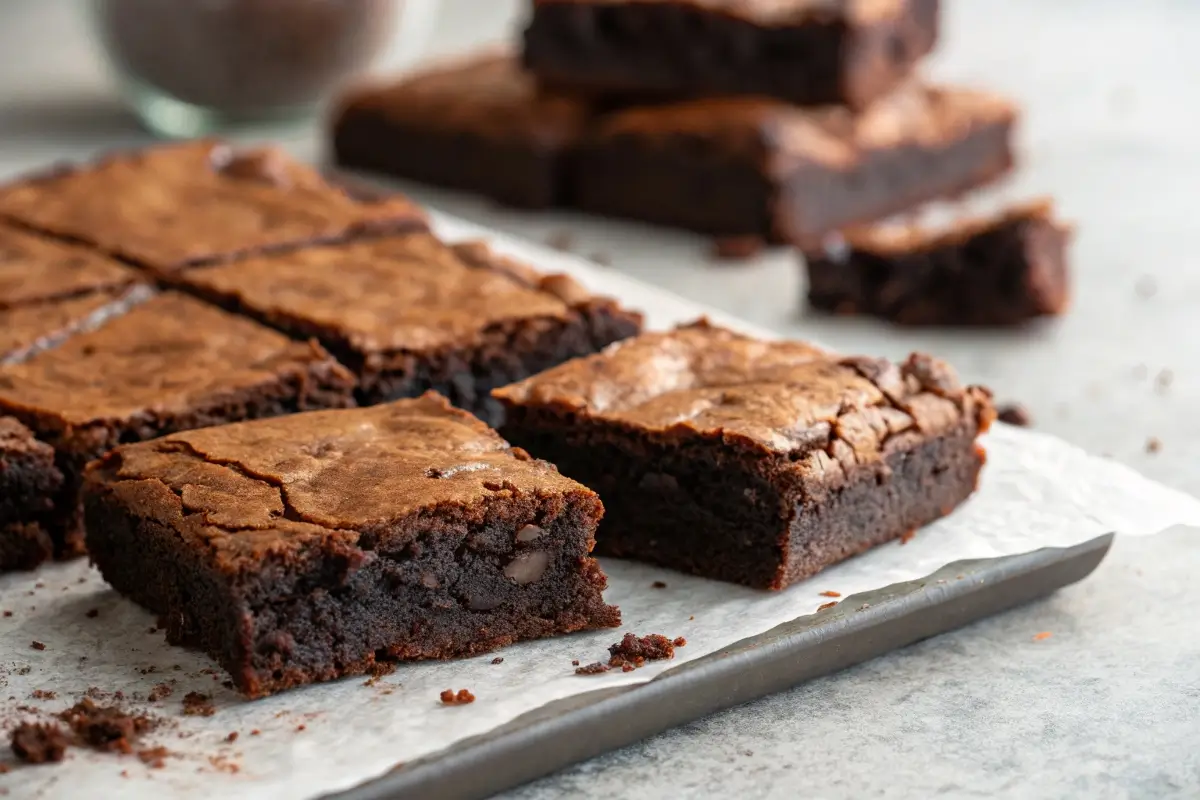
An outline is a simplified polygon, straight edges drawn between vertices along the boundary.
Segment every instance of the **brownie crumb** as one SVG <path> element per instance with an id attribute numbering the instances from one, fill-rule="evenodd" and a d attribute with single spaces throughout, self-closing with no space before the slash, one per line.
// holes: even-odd
<path id="1" fill-rule="evenodd" d="M 1043 631 L 1036 634 L 1033 638 L 1034 641 L 1042 641 L 1050 638 L 1053 636 L 1052 632 L 1047 631 Z"/>
<path id="2" fill-rule="evenodd" d="M 48 700 L 52 700 L 57 697 L 57 693 L 53 691 L 40 689 L 36 689 L 31 692 L 31 697 L 35 699 Z"/>
<path id="3" fill-rule="evenodd" d="M 683 637 L 677 637 L 672 641 L 672 645 L 676 648 L 679 648 L 687 646 L 687 640 Z"/>
<path id="4" fill-rule="evenodd" d="M 165 765 L 165 759 L 172 754 L 163 745 L 138 751 L 137 756 L 143 763 L 154 769 L 162 769 Z"/>
<path id="5" fill-rule="evenodd" d="M 627 633 L 620 642 L 609 647 L 610 656 L 609 665 L 613 667 L 620 667 L 625 671 L 642 666 L 647 661 L 670 659 L 674 657 L 675 648 L 685 646 L 687 641 L 680 637 L 673 641 L 660 634 L 652 634 L 640 637 L 632 633 Z"/>
<path id="6" fill-rule="evenodd" d="M 575 237 L 569 231 L 558 231 L 550 234 L 545 238 L 545 243 L 553 249 L 563 252 L 570 252 L 573 248 L 575 241 Z"/>
<path id="7" fill-rule="evenodd" d="M 253 729 L 249 732 L 251 736 L 257 736 L 261 735 L 261 731 L 258 729 Z"/>
<path id="8" fill-rule="evenodd" d="M 571 661 L 572 666 L 579 666 L 581 662 L 577 659 Z"/>
<path id="9" fill-rule="evenodd" d="M 4 610 L 3 613 L 3 617 L 8 618 L 12 617 L 14 613 L 10 610 Z"/>
<path id="10" fill-rule="evenodd" d="M 760 236 L 730 236 L 716 239 L 713 243 L 712 254 L 715 259 L 725 261 L 747 260 L 756 257 L 764 250 L 766 243 Z"/>
<path id="11" fill-rule="evenodd" d="M 93 608 L 88 610 L 84 615 L 88 618 L 94 618 L 98 617 L 100 612 L 98 608 Z"/>
<path id="12" fill-rule="evenodd" d="M 397 662 L 377 661 L 370 667 L 369 674 L 375 678 L 380 678 L 391 674 L 395 672 L 397 667 Z"/>
<path id="13" fill-rule="evenodd" d="M 211 701 L 210 696 L 196 691 L 192 691 L 185 695 L 183 699 L 183 713 L 188 716 L 213 716 L 217 711 Z"/>
<path id="14" fill-rule="evenodd" d="M 155 634 L 157 633 L 159 629 L 158 628 L 154 626 L 150 626 L 147 631 L 148 634 Z"/>
<path id="15" fill-rule="evenodd" d="M 503 657 L 496 657 L 492 659 L 491 664 L 496 665 L 503 663 L 504 659 Z"/>
<path id="16" fill-rule="evenodd" d="M 234 743 L 239 737 L 239 732 L 233 731 L 228 734 L 224 740 L 228 743 Z"/>
<path id="17" fill-rule="evenodd" d="M 823 597 L 837 598 L 843 595 L 839 592 L 831 590 L 827 590 L 819 593 Z"/>
<path id="18" fill-rule="evenodd" d="M 306 725 L 304 724 L 299 724 L 296 729 L 296 732 L 302 732 L 306 730 Z"/>
<path id="19" fill-rule="evenodd" d="M 1032 415 L 1024 405 L 1017 403 L 1011 403 L 1000 406 L 997 410 L 997 418 L 1004 423 L 1020 427 L 1030 427 L 1033 423 Z"/>
<path id="20" fill-rule="evenodd" d="M 46 645 L 39 641 L 35 640 L 30 643 L 33 650 L 43 651 L 46 649 Z"/>
<path id="21" fill-rule="evenodd" d="M 575 674 L 580 675 L 592 675 L 601 674 L 610 671 L 611 667 L 606 664 L 599 662 L 594 662 L 590 664 L 576 668 Z"/>
<path id="22" fill-rule="evenodd" d="M 74 706 L 58 715 L 84 744 L 101 751 L 128 753 L 133 751 L 132 744 L 143 734 L 155 727 L 155 721 L 149 716 L 129 713 L 112 706 L 98 706 L 89 698 L 84 698 Z"/>
<path id="23" fill-rule="evenodd" d="M 839 604 L 837 601 L 831 601 L 822 604 L 818 606 L 817 611 L 819 612 L 833 607 Z"/>
<path id="24" fill-rule="evenodd" d="M 658 589 L 663 589 L 667 588 L 667 584 L 662 581 L 655 581 L 651 584 L 651 588 Z"/>
<path id="25" fill-rule="evenodd" d="M 452 689 L 448 689 L 441 692 L 440 697 L 441 702 L 446 705 L 464 705 L 474 702 L 476 698 L 468 689 L 462 689 L 455 693 Z"/>
<path id="26" fill-rule="evenodd" d="M 1156 437 L 1150 437 L 1147 441 L 1145 447 L 1146 452 L 1150 454 L 1155 454 L 1161 451 L 1163 444 L 1161 440 Z"/>
<path id="27" fill-rule="evenodd" d="M 173 693 L 174 689 L 172 685 L 168 683 L 160 683 L 152 688 L 147 697 L 150 702 L 158 702 L 168 697 Z"/>
<path id="28" fill-rule="evenodd" d="M 905 545 L 914 539 L 916 535 L 916 530 L 915 529 L 904 532 L 899 539 L 901 545 Z"/>
<path id="29" fill-rule="evenodd" d="M 21 760 L 30 764 L 37 764 L 63 761 L 69 741 L 68 735 L 58 726 L 53 724 L 21 723 L 10 733 L 10 742 L 12 751 Z"/>

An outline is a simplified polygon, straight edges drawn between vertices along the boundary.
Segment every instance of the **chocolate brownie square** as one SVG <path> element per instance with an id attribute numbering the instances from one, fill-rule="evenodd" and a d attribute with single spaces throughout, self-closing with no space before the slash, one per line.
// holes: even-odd
<path id="1" fill-rule="evenodd" d="M 599 492 L 607 510 L 598 538 L 600 552 L 759 588 L 779 589 L 870 548 L 898 538 L 950 512 L 973 492 L 985 457 L 975 439 L 995 418 L 989 393 L 977 387 L 963 387 L 947 365 L 917 353 L 900 365 L 876 358 L 838 356 L 799 342 L 757 340 L 701 322 L 664 333 L 648 333 L 495 392 L 507 408 L 506 437 Z"/>
<path id="2" fill-rule="evenodd" d="M 1067 256 L 1071 228 L 1055 220 L 1049 199 L 1015 205 L 991 216 L 962 219 L 939 230 L 896 224 L 847 230 L 827 243 L 825 247 L 805 253 L 809 304 L 815 308 L 846 315 L 865 314 L 906 325 L 1007 326 L 1065 312 L 1069 299 L 1069 274 Z"/>
<path id="3" fill-rule="evenodd" d="M 34 350 L 26 357 L 0 364 L 0 413 L 15 417 L 56 449 L 57 463 L 66 478 L 50 531 L 64 556 L 82 551 L 78 511 L 78 492 L 83 466 L 119 443 L 137 441 L 196 427 L 305 410 L 352 405 L 353 377 L 315 342 L 296 342 L 268 328 L 180 294 L 164 292 L 106 318 L 94 328 L 67 337 L 56 345 Z"/>
<path id="4" fill-rule="evenodd" d="M 619 611 L 602 600 L 606 579 L 590 552 L 603 507 L 597 495 L 504 441 L 483 423 L 433 394 L 364 409 L 318 412 L 203 429 L 121 447 L 89 467 L 84 490 L 90 554 L 110 585 L 166 620 L 168 641 L 200 647 L 228 670 L 240 692 L 255 698 L 302 684 L 367 672 L 383 661 L 449 658 L 485 652 L 521 640 L 618 625 Z"/>
<path id="5" fill-rule="evenodd" d="M 972 90 L 911 85 L 856 114 L 843 107 L 808 109 L 760 98 L 728 98 L 628 109 L 603 118 L 579 149 L 574 182 L 574 203 L 583 210 L 685 228 L 716 236 L 751 236 L 774 241 L 817 244 L 823 235 L 848 225 L 881 219 L 927 200 L 960 194 L 1006 173 L 1013 166 L 1012 132 L 1016 116 L 1014 105 L 997 96 Z"/>
<path id="6" fill-rule="evenodd" d="M 609 299 L 594 296 L 565 275 L 544 275 L 493 255 L 483 244 L 448 247 L 430 234 L 420 233 L 319 247 L 186 272 L 180 279 L 182 286 L 231 310 L 248 315 L 298 337 L 315 337 L 358 376 L 358 396 L 365 405 L 418 395 L 432 388 L 494 425 L 499 421 L 499 405 L 490 396 L 491 390 L 639 332 L 641 318 Z"/>
<path id="7" fill-rule="evenodd" d="M 26 306 L 101 292 L 114 294 L 138 281 L 138 273 L 112 259 L 84 248 L 67 244 L 0 222 L 0 311 L 16 307 Z"/>
<path id="8" fill-rule="evenodd" d="M 587 103 L 575 97 L 539 89 L 534 79 L 523 71 L 513 56 L 499 52 L 488 52 L 411 75 L 391 84 L 368 86 L 350 93 L 339 105 L 334 117 L 332 138 L 335 161 L 341 166 L 378 171 L 457 189 L 473 191 L 518 207 L 542 208 L 559 204 L 566 200 L 566 165 L 569 151 L 581 135 L 591 114 Z"/>
<path id="9" fill-rule="evenodd" d="M 133 305 L 146 299 L 152 292 L 149 286 L 136 284 L 124 291 L 111 293 L 106 291 L 4 309 L 0 309 L 0 365 L 26 360 L 37 352 L 54 347 L 70 336 L 102 325 L 105 321 L 126 311 Z"/>
<path id="10" fill-rule="evenodd" d="M 861 108 L 895 88 L 933 47 L 939 34 L 939 0 L 581 0 L 534 0 L 532 17 L 524 35 L 526 65 L 547 83 L 595 93 L 668 97 L 716 95 L 755 95 L 775 97 L 797 104 L 845 104 Z"/>
<path id="11" fill-rule="evenodd" d="M 54 451 L 50 446 L 38 441 L 28 429 L 12 418 L 0 416 L 0 572 L 17 569 L 30 569 L 53 555 L 53 544 L 42 523 L 53 506 L 53 501 L 62 484 L 63 476 L 54 464 Z"/>
<path id="12" fill-rule="evenodd" d="M 158 147 L 109 157 L 88 165 L 66 167 L 0 186 L 0 217 L 43 232 L 76 240 L 165 275 L 192 264 L 225 260 L 243 254 L 299 247 L 313 242 L 342 240 L 362 234 L 425 228 L 425 215 L 407 199 L 394 195 L 384 200 L 364 203 L 327 182 L 319 173 L 273 148 L 239 151 L 223 143 L 205 140 Z"/>

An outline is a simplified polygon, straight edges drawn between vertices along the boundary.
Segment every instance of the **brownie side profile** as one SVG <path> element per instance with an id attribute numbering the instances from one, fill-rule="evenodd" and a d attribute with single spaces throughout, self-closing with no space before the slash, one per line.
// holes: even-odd
<path id="1" fill-rule="evenodd" d="M 1070 299 L 1067 252 L 1072 234 L 1069 227 L 1055 220 L 1051 202 L 1044 200 L 1015 206 L 991 217 L 962 220 L 939 231 L 897 225 L 849 230 L 821 249 L 805 253 L 809 304 L 816 309 L 847 315 L 870 315 L 902 325 L 989 326 L 1016 325 L 1036 318 L 1063 314 Z"/>
<path id="2" fill-rule="evenodd" d="M 218 141 L 200 140 L 113 155 L 90 164 L 62 167 L 0 186 L 0 217 L 39 231 L 75 240 L 159 273 L 168 274 L 192 264 L 219 261 L 246 254 L 292 248 L 315 242 L 344 240 L 358 235 L 425 228 L 427 222 L 421 209 L 397 194 L 376 202 L 364 202 L 327 183 L 316 170 L 295 161 L 275 147 L 241 151 Z"/>
<path id="3" fill-rule="evenodd" d="M 437 391 L 491 424 L 499 423 L 500 405 L 490 397 L 491 390 L 638 333 L 642 319 L 610 299 L 593 296 L 565 275 L 545 275 L 493 255 L 484 244 L 448 247 L 430 234 L 419 233 L 323 247 L 185 272 L 179 285 L 236 313 L 247 315 L 297 337 L 318 339 L 358 377 L 358 398 L 366 405 Z"/>
<path id="4" fill-rule="evenodd" d="M 0 364 L 0 413 L 14 416 L 55 449 L 57 465 L 65 477 L 50 527 L 58 551 L 65 556 L 82 552 L 78 494 L 83 465 L 120 443 L 139 441 L 185 429 L 306 410 L 353 405 L 353 377 L 315 342 L 296 342 L 268 328 L 180 294 L 166 292 L 132 306 L 99 325 L 18 360 Z"/>
<path id="5" fill-rule="evenodd" d="M 619 611 L 602 600 L 606 579 L 590 552 L 603 506 L 594 493 L 506 442 L 476 419 L 433 394 L 364 409 L 318 412 L 198 430 L 119 448 L 89 467 L 84 490 L 90 555 L 112 587 L 165 619 L 168 642 L 200 647 L 228 670 L 241 693 L 256 698 L 303 684 L 367 672 L 379 663 L 420 659 L 444 659 L 485 652 L 521 640 L 618 625 Z"/>
<path id="6" fill-rule="evenodd" d="M 509 53 L 490 52 L 420 72 L 391 84 L 364 87 L 347 94 L 334 113 L 332 139 L 335 162 L 341 166 L 382 172 L 428 183 L 475 192 L 517 207 L 544 208 L 564 203 L 568 194 L 566 167 L 569 152 L 581 134 L 590 115 L 587 102 L 561 93 L 542 90 Z"/>
<path id="7" fill-rule="evenodd" d="M 597 539 L 600 553 L 645 561 L 694 574 L 766 589 L 779 589 L 870 548 L 901 537 L 950 512 L 974 491 L 985 456 L 975 440 L 995 416 L 988 393 L 977 387 L 963 388 L 946 364 L 919 354 L 898 365 L 879 359 L 838 357 L 802 343 L 755 340 L 702 322 L 665 333 L 648 333 L 495 392 L 507 409 L 506 437 L 539 457 L 552 459 L 565 474 L 588 485 L 605 498 L 606 514 Z"/>
<path id="8" fill-rule="evenodd" d="M 138 273 L 114 260 L 84 248 L 68 244 L 0 222 L 0 311 L 82 296 L 98 292 L 108 293 L 119 292 L 138 281 Z"/>
<path id="9" fill-rule="evenodd" d="M 635 3 L 614 0 L 534 0 L 532 17 L 524 34 L 524 63 L 546 83 L 594 93 L 672 98 L 704 96 L 761 95 L 803 105 L 844 104 L 861 108 L 896 87 L 938 40 L 939 0 L 644 0 Z"/>
<path id="10" fill-rule="evenodd" d="M 18 569 L 31 569 L 53 555 L 53 544 L 42 523 L 53 508 L 53 502 L 63 482 L 63 476 L 55 465 L 53 448 L 37 440 L 27 428 L 11 417 L 0 417 L 0 572 Z"/>
<path id="11" fill-rule="evenodd" d="M 576 159 L 575 204 L 583 210 L 683 228 L 718 236 L 756 236 L 770 241 L 816 244 L 823 235 L 849 225 L 877 220 L 934 198 L 956 196 L 1006 173 L 1013 165 L 1012 134 L 1016 116 L 1013 105 L 999 97 L 974 90 L 909 86 L 856 115 L 843 108 L 804 109 L 760 98 L 728 98 L 628 109 L 603 118 L 582 145 Z"/>

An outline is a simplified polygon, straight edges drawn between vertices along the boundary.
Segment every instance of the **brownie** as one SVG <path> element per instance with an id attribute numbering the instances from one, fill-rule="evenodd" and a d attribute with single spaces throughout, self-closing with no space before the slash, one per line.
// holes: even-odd
<path id="1" fill-rule="evenodd" d="M 434 394 L 363 409 L 318 412 L 196 430 L 119 448 L 89 467 L 84 488 L 90 554 L 111 586 L 165 619 L 168 641 L 200 647 L 228 670 L 241 693 L 254 698 L 306 683 L 368 672 L 382 662 L 449 658 L 485 652 L 520 640 L 618 625 L 620 612 L 602 601 L 606 578 L 590 553 L 603 507 L 595 494 L 507 443 L 481 422 Z"/>
<path id="2" fill-rule="evenodd" d="M 394 83 L 364 87 L 347 95 L 335 113 L 332 136 L 335 161 L 342 166 L 379 171 L 428 183 L 472 191 L 515 206 L 540 209 L 565 201 L 567 155 L 581 134 L 590 116 L 587 102 L 559 93 L 542 91 L 511 55 L 490 51 L 412 75 Z"/>
<path id="3" fill-rule="evenodd" d="M 806 252 L 809 303 L 815 308 L 847 315 L 864 314 L 907 325 L 1006 326 L 1065 312 L 1069 298 L 1067 251 L 1071 236 L 1070 229 L 1055 219 L 1048 199 L 1017 205 L 992 216 L 960 220 L 939 231 L 899 224 L 848 230 L 822 248 Z"/>
<path id="4" fill-rule="evenodd" d="M 273 148 L 240 151 L 217 141 L 200 140 L 110 156 L 92 164 L 60 168 L 0 186 L 0 217 L 40 231 L 76 240 L 163 274 L 197 263 L 225 260 L 243 254 L 297 247 L 313 242 L 341 240 L 362 234 L 425 228 L 424 214 L 407 199 L 394 195 L 381 202 L 361 202 L 325 181 L 319 173 Z"/>
<path id="5" fill-rule="evenodd" d="M 748 236 L 793 243 L 816 243 L 822 235 L 847 225 L 876 220 L 934 198 L 960 194 L 1010 170 L 1015 107 L 1002 98 L 973 90 L 910 85 L 858 114 L 841 107 L 806 109 L 762 98 L 726 98 L 629 109 L 602 119 L 579 149 L 574 182 L 574 201 L 583 210 L 685 228 L 716 236 Z"/>
<path id="6" fill-rule="evenodd" d="M 189 271 L 180 278 L 183 286 L 238 313 L 246 314 L 298 337 L 315 337 L 358 376 L 358 397 L 365 405 L 418 395 L 432 388 L 494 425 L 499 421 L 500 405 L 489 396 L 491 390 L 638 333 L 641 318 L 609 299 L 595 297 L 565 275 L 545 275 L 495 256 L 484 244 L 449 247 L 427 233 L 417 233 L 322 247 Z"/>
<path id="7" fill-rule="evenodd" d="M 135 271 L 110 258 L 83 248 L 67 244 L 0 222 L 0 311 L 101 292 L 115 292 L 132 285 L 139 278 Z"/>
<path id="8" fill-rule="evenodd" d="M 152 292 L 147 286 L 135 284 L 127 290 L 115 293 L 100 292 L 0 310 L 0 365 L 25 360 L 35 353 L 55 346 L 73 334 L 97 327 L 109 319 L 124 312 L 133 304 L 145 299 Z"/>
<path id="9" fill-rule="evenodd" d="M 591 0 L 535 0 L 531 19 L 524 35 L 524 62 L 544 81 L 578 90 L 608 94 L 670 97 L 728 95 L 757 95 L 779 98 L 795 104 L 844 104 L 861 107 L 889 92 L 909 74 L 919 59 L 931 51 L 938 36 L 939 0 Z"/>
<path id="10" fill-rule="evenodd" d="M 32 568 L 53 555 L 52 543 L 42 523 L 53 507 L 53 501 L 62 484 L 63 476 L 55 465 L 53 449 L 35 438 L 31 431 L 11 417 L 0 417 L 0 571 Z"/>
<path id="11" fill-rule="evenodd" d="M 600 552 L 759 588 L 780 589 L 869 548 L 899 538 L 953 510 L 973 492 L 985 457 L 975 440 L 995 416 L 987 391 L 961 385 L 950 367 L 926 355 L 915 354 L 899 365 L 877 358 L 837 356 L 800 342 L 757 340 L 700 322 L 668 332 L 645 334 L 495 392 L 508 408 L 507 438 L 599 492 L 607 511 L 598 538 Z"/>
<path id="12" fill-rule="evenodd" d="M 18 360 L 0 364 L 0 413 L 14 416 L 55 449 L 57 465 L 65 477 L 51 529 L 59 554 L 72 556 L 81 550 L 77 495 L 84 464 L 120 443 L 143 440 L 184 429 L 317 408 L 352 405 L 353 377 L 315 342 L 297 342 L 268 328 L 180 294 L 164 293 L 137 303 L 99 325 Z"/>

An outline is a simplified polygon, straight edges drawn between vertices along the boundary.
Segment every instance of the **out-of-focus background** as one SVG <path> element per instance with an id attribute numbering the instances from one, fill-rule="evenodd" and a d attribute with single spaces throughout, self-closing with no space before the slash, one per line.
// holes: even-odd
<path id="1" fill-rule="evenodd" d="M 541 241 L 569 232 L 576 253 L 602 255 L 614 268 L 787 335 L 817 338 L 840 349 L 895 355 L 922 348 L 949 358 L 965 376 L 1031 408 L 1037 428 L 1120 460 L 1172 486 L 1200 494 L 1200 260 L 1196 246 L 1200 168 L 1200 95 L 1192 85 L 1200 70 L 1200 4 L 1189 0 L 946 0 L 942 42 L 924 70 L 940 79 L 982 85 L 1011 95 L 1022 103 L 1021 167 L 1002 190 L 1014 197 L 1050 192 L 1063 216 L 1077 224 L 1073 309 L 1061 320 L 1009 332 L 913 331 L 864 320 L 833 320 L 803 311 L 801 273 L 794 255 L 781 249 L 743 263 L 714 263 L 706 239 L 665 230 L 562 213 L 522 213 L 457 193 L 403 184 L 418 199 L 475 221 Z M 513 793 L 514 797 L 681 796 L 735 793 L 745 797 L 984 796 L 1057 797 L 1200 796 L 1200 639 L 1192 608 L 1200 599 L 1200 541 L 1183 532 L 1122 542 L 1095 578 L 1042 603 L 654 739 Z M 88 0 L 7 0 L 0 5 L 0 177 L 57 160 L 150 141 L 123 104 L 104 66 L 88 20 Z M 513 37 L 526 4 L 520 0 L 441 0 L 426 31 L 414 20 L 380 62 L 385 70 Z M 298 126 L 248 131 L 240 137 L 281 139 L 301 156 L 318 159 L 324 152 L 321 120 Z M 1033 644 L 1039 630 L 1055 636 Z"/>

